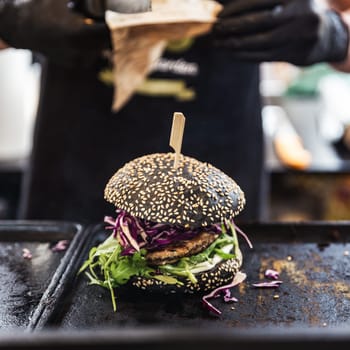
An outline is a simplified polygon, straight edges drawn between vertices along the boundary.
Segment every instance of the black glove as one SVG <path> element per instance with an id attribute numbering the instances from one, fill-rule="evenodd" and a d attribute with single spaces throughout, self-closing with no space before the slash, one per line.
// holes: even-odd
<path id="1" fill-rule="evenodd" d="M 89 67 L 99 59 L 103 50 L 110 47 L 110 35 L 107 25 L 102 21 L 95 21 L 88 19 L 82 14 L 72 10 L 68 6 L 69 2 L 65 0 L 30 0 L 24 1 L 0 0 L 0 38 L 9 45 L 16 48 L 27 49 L 43 54 L 50 60 L 58 64 L 70 67 Z"/>
<path id="2" fill-rule="evenodd" d="M 349 41 L 349 31 L 338 13 L 328 8 L 322 7 L 312 0 L 233 0 L 224 7 L 213 29 L 214 44 L 220 47 L 225 47 L 230 49 L 233 59 L 259 62 L 268 61 L 286 61 L 293 64 L 303 66 L 321 62 L 340 62 L 346 59 Z"/>

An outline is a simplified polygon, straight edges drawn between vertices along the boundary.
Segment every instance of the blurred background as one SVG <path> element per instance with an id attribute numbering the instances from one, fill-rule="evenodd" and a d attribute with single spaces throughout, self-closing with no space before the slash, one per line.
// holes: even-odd
<path id="1" fill-rule="evenodd" d="M 350 220 L 350 75 L 336 71 L 326 64 L 315 65 L 307 68 L 300 68 L 284 63 L 263 63 L 261 67 L 261 93 L 263 101 L 263 122 L 265 135 L 266 165 L 270 179 L 268 206 L 266 213 L 266 220 L 283 221 L 308 220 Z M 40 64 L 35 62 L 30 52 L 23 50 L 6 49 L 0 52 L 0 219 L 16 219 L 17 208 L 22 177 L 30 154 L 33 128 L 38 104 L 41 72 Z"/>
<path id="2" fill-rule="evenodd" d="M 266 144 L 266 165 L 270 175 L 270 182 L 268 219 L 280 221 L 309 220 L 350 220 L 350 83 L 350 75 L 342 72 L 336 71 L 326 64 L 319 64 L 304 68 L 299 68 L 289 64 L 282 63 L 262 64 L 261 92 L 263 99 L 263 121 Z"/>
<path id="3" fill-rule="evenodd" d="M 28 157 L 30 153 L 33 128 L 38 103 L 40 80 L 40 64 L 34 62 L 31 52 L 25 50 L 7 49 L 0 51 L 0 219 L 12 219 L 16 217 L 16 213 L 22 175 L 22 173 L 26 166 Z"/>

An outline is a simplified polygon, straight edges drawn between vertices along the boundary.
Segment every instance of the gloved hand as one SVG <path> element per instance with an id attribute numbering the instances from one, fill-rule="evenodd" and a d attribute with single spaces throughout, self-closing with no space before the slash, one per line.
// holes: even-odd
<path id="1" fill-rule="evenodd" d="M 321 62 L 340 62 L 346 59 L 349 42 L 349 31 L 338 13 L 328 8 L 323 7 L 313 0 L 232 0 L 223 9 L 213 29 L 214 45 L 230 49 L 230 54 L 234 59 L 259 62 L 268 61 L 285 61 L 297 65 L 303 66 Z"/>
<path id="2" fill-rule="evenodd" d="M 100 56 L 103 50 L 110 47 L 110 37 L 107 25 L 102 21 L 94 21 L 75 11 L 68 7 L 68 1 L 64 0 L 28 0 L 24 1 L 0 0 L 0 38 L 10 46 L 17 48 L 28 49 L 45 55 L 49 60 L 61 65 L 72 67 L 88 67 L 95 63 Z"/>

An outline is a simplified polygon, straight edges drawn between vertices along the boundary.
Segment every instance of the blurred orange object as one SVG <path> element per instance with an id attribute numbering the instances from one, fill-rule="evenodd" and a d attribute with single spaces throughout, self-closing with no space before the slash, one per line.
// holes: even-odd
<path id="1" fill-rule="evenodd" d="M 298 134 L 281 132 L 276 134 L 273 141 L 275 151 L 278 158 L 285 166 L 296 169 L 301 170 L 307 169 L 311 163 L 312 157 L 310 152 L 304 148 L 301 138 Z"/>
<path id="2" fill-rule="evenodd" d="M 9 47 L 5 42 L 0 39 L 0 50 L 5 49 Z"/>

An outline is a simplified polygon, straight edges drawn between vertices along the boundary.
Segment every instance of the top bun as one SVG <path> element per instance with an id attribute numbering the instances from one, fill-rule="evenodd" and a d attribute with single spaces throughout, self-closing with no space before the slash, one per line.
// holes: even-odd
<path id="1" fill-rule="evenodd" d="M 151 221 L 191 227 L 207 226 L 216 223 L 220 223 L 225 219 L 231 219 L 244 209 L 245 201 L 244 193 L 233 179 L 217 168 L 208 163 L 201 162 L 191 157 L 180 155 L 178 167 L 174 168 L 175 153 L 154 153 L 137 158 L 127 163 L 114 174 L 108 182 L 103 195 L 107 201 L 113 204 L 118 208 L 126 211 L 135 217 Z"/>

